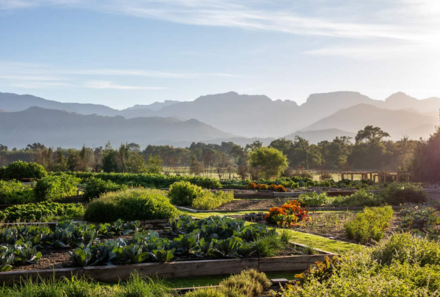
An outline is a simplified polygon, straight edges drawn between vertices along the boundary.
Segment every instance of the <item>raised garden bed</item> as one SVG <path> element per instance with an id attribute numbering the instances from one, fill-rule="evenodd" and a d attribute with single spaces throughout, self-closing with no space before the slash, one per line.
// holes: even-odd
<path id="1" fill-rule="evenodd" d="M 198 221 L 186 216 L 172 223 L 169 229 L 153 231 L 138 230 L 139 222 L 117 222 L 104 228 L 84 225 L 78 225 L 67 222 L 63 223 L 53 232 L 44 231 L 46 235 L 39 245 L 43 256 L 36 262 L 31 259 L 28 266 L 19 262 L 11 264 L 14 270 L 0 273 L 0 283 L 14 282 L 24 278 L 76 276 L 88 276 L 99 281 L 117 281 L 126 279 L 136 270 L 140 275 L 168 277 L 179 277 L 238 273 L 247 268 L 254 268 L 264 272 L 306 270 L 310 264 L 324 259 L 329 253 L 321 251 L 320 255 L 308 255 L 310 249 L 301 245 L 289 244 L 280 245 L 273 257 L 254 257 L 261 252 L 252 243 L 259 238 L 268 236 L 281 243 L 275 232 L 263 226 L 245 226 L 243 221 L 226 218 L 213 217 Z M 90 246 L 79 245 L 87 243 L 82 235 L 78 237 L 79 232 L 89 232 L 95 228 L 99 231 L 97 239 L 89 239 Z M 76 251 L 84 252 L 88 249 L 91 256 L 90 260 L 70 258 L 70 250 L 79 257 Z M 34 241 L 39 231 L 34 228 L 33 231 L 19 231 L 14 238 L 20 238 L 21 234 L 28 234 L 30 240 Z M 136 253 L 151 254 L 142 260 L 134 260 L 132 248 L 139 249 Z M 2 234 L 11 243 L 9 234 L 17 232 L 13 229 Z M 190 249 L 184 242 L 198 237 Z M 149 226 L 162 228 L 165 224 L 163 220 Z M 65 231 L 71 234 L 67 241 L 63 241 Z M 175 256 L 171 257 L 160 255 L 161 251 Z M 18 246 L 24 244 L 17 239 Z M 82 266 L 69 268 L 74 264 Z M 93 263 L 98 266 L 87 266 Z M 113 252 L 116 257 L 110 257 Z"/>
<path id="2" fill-rule="evenodd" d="M 6 283 L 17 282 L 22 279 L 29 278 L 35 279 L 40 278 L 56 278 L 76 276 L 87 276 L 98 281 L 107 282 L 114 282 L 127 279 L 135 271 L 144 276 L 177 277 L 203 276 L 206 275 L 222 275 L 235 274 L 249 268 L 253 268 L 263 272 L 302 271 L 308 269 L 310 265 L 318 261 L 324 261 L 326 256 L 329 257 L 336 255 L 331 253 L 324 253 L 317 255 L 301 255 L 277 257 L 265 258 L 225 259 L 218 259 L 187 261 L 160 263 L 147 263 L 128 265 L 100 266 L 79 268 L 64 268 L 37 270 L 18 270 L 6 272 L 0 272 L 0 283 Z"/>

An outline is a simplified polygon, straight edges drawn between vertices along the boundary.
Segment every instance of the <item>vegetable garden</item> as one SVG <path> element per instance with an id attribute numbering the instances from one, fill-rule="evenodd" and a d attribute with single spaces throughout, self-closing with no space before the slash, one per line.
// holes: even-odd
<path id="1" fill-rule="evenodd" d="M 83 173 L 55 174 L 40 172 L 40 168 L 19 163 L 9 171 L 4 169 L 0 186 L 0 202 L 6 205 L 0 213 L 0 281 L 5 285 L 0 293 L 15 296 L 38 296 L 45 289 L 50 296 L 74 296 L 90 296 L 105 294 L 112 296 L 235 296 L 404 296 L 400 293 L 421 296 L 436 296 L 440 286 L 434 278 L 440 274 L 438 267 L 440 220 L 437 208 L 420 185 L 409 183 L 391 183 L 379 188 L 362 181 L 348 185 L 341 182 L 319 187 L 307 180 L 247 181 L 236 187 L 206 178 L 149 174 L 102 174 Z M 170 287 L 173 278 L 187 279 L 186 287 L 193 287 L 193 279 L 208 276 L 222 276 L 219 281 L 210 283 L 213 287 L 177 291 Z M 15 167 L 38 171 L 26 179 Z M 416 270 L 425 276 L 419 281 L 412 280 Z M 284 280 L 270 280 L 271 273 L 278 273 Z M 82 199 L 82 203 L 68 203 L 73 196 Z M 384 278 L 400 288 L 386 287 Z M 66 295 L 57 295 L 53 289 L 63 290 Z M 247 198 L 245 193 L 251 196 L 257 193 L 262 198 Z M 371 285 L 371 293 L 367 288 L 360 280 Z M 34 179 L 32 186 L 25 182 Z M 373 285 L 369 277 L 377 282 Z"/>

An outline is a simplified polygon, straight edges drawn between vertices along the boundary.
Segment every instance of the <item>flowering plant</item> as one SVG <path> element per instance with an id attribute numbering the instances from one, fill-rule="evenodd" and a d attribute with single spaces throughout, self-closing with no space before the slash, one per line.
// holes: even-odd
<path id="1" fill-rule="evenodd" d="M 301 203 L 295 200 L 293 200 L 285 204 L 280 207 L 273 207 L 269 209 L 264 218 L 269 222 L 276 224 L 281 227 L 292 227 L 296 226 L 299 222 L 304 221 L 308 221 L 311 219 L 308 214 L 309 214 L 309 210 L 301 207 Z"/>

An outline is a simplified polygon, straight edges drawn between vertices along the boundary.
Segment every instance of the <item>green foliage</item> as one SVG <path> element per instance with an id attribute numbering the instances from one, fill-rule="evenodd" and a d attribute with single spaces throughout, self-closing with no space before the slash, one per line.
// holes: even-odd
<path id="1" fill-rule="evenodd" d="M 326 193 L 324 192 L 319 194 L 314 192 L 312 193 L 305 193 L 300 195 L 296 200 L 301 203 L 302 206 L 319 206 L 326 205 L 330 204 L 330 200 Z"/>
<path id="2" fill-rule="evenodd" d="M 40 179 L 44 177 L 48 174 L 47 173 L 43 166 L 36 163 L 31 162 L 15 161 L 3 169 L 2 168 L 1 179 L 14 180 L 19 180 Z"/>
<path id="3" fill-rule="evenodd" d="M 440 223 L 440 219 L 438 216 L 439 213 L 435 207 L 428 205 L 407 203 L 402 205 L 402 208 L 400 212 L 401 220 L 399 223 L 399 229 L 403 231 L 409 232 L 413 232 L 417 234 L 423 235 L 427 235 L 429 238 L 437 240 L 439 239 L 440 231 L 437 227 Z"/>
<path id="4" fill-rule="evenodd" d="M 115 221 L 119 219 L 128 220 L 141 220 L 164 219 L 176 217 L 178 212 L 176 208 L 171 204 L 163 191 L 152 189 L 133 189 L 131 190 L 125 190 L 117 192 L 106 193 L 99 198 L 92 201 L 89 205 L 84 215 L 84 218 L 89 221 L 101 222 L 110 221 Z"/>
<path id="5" fill-rule="evenodd" d="M 386 206 L 382 207 L 376 207 L 372 208 L 366 207 L 364 208 L 363 212 L 356 214 L 356 217 L 351 221 L 345 224 L 344 227 L 348 238 L 364 244 L 373 240 L 378 241 L 383 238 L 385 232 L 389 227 L 394 212 L 391 206 Z"/>
<path id="6" fill-rule="evenodd" d="M 250 165 L 254 168 L 260 168 L 262 173 L 267 180 L 273 177 L 278 177 L 281 173 L 281 172 L 287 168 L 288 164 L 286 156 L 280 151 L 274 148 L 265 147 L 261 147 L 253 150 L 250 154 L 249 161 Z"/>
<path id="7" fill-rule="evenodd" d="M 185 181 L 181 181 L 175 183 L 171 185 L 168 193 L 168 197 L 170 198 L 171 203 L 178 205 L 191 205 L 194 199 L 204 194 L 202 188 L 198 186 L 194 185 L 189 182 Z"/>
<path id="8" fill-rule="evenodd" d="M 399 183 L 395 182 L 390 184 L 381 191 L 380 194 L 387 204 L 392 205 L 397 205 L 405 203 L 422 203 L 427 202 L 428 198 L 427 194 L 421 185 L 412 183 Z"/>
<path id="9" fill-rule="evenodd" d="M 146 188 L 169 188 L 174 183 L 180 181 L 186 181 L 204 188 L 220 188 L 222 187 L 219 181 L 215 179 L 195 176 L 175 175 L 169 175 L 146 173 L 100 173 L 78 172 L 69 172 L 68 174 L 85 180 L 93 177 L 101 179 L 105 181 L 111 181 L 115 183 L 134 186 L 142 186 Z M 59 174 L 58 172 L 53 174 Z"/>
<path id="10" fill-rule="evenodd" d="M 333 205 L 342 206 L 380 206 L 385 204 L 385 202 L 382 196 L 367 192 L 365 189 L 360 189 L 362 190 L 357 191 L 353 194 L 349 196 L 343 196 L 335 197 L 332 203 Z"/>
<path id="11" fill-rule="evenodd" d="M 102 180 L 98 178 L 90 177 L 92 178 L 87 179 L 85 183 L 84 194 L 83 196 L 85 201 L 89 201 L 95 198 L 99 198 L 101 195 L 105 193 L 128 189 L 128 186 L 124 185 L 120 185 L 108 180 L 106 181 Z"/>
<path id="12" fill-rule="evenodd" d="M 430 138 L 426 141 L 421 141 L 418 143 L 414 152 L 414 156 L 410 165 L 411 170 L 415 177 L 417 181 L 436 183 L 440 182 L 440 173 L 438 169 L 440 166 L 440 154 L 438 153 L 438 149 L 440 146 L 440 127 L 437 127 L 436 132 L 430 136 Z"/>
<path id="13" fill-rule="evenodd" d="M 393 234 L 389 239 L 383 240 L 372 248 L 349 253 L 342 257 L 337 265 L 322 271 L 326 273 L 309 274 L 305 281 L 301 281 L 292 285 L 281 293 L 285 297 L 301 296 L 301 297 L 324 296 L 365 296 L 369 297 L 384 296 L 437 296 L 440 289 L 440 267 L 439 262 L 440 248 L 438 243 L 406 233 L 400 234 Z"/>
<path id="14" fill-rule="evenodd" d="M 58 280 L 54 278 L 33 280 L 29 278 L 10 286 L 4 286 L 0 287 L 0 296 L 23 297 L 89 297 L 103 296 L 110 297 L 171 297 L 176 296 L 172 289 L 167 286 L 163 281 L 157 279 L 153 280 L 149 278 L 139 276 L 137 273 L 133 273 L 127 281 L 112 285 L 107 285 L 95 282 L 87 278 L 75 278 L 77 277 L 62 278 Z"/>
<path id="15" fill-rule="evenodd" d="M 228 278 L 224 280 L 220 283 L 218 288 L 207 288 L 199 289 L 189 292 L 184 295 L 186 297 L 249 297 L 258 296 L 262 293 L 267 290 L 271 287 L 271 283 L 264 273 L 259 272 L 253 269 L 252 269 L 242 271 L 240 274 L 233 275 Z"/>
<path id="16" fill-rule="evenodd" d="M 196 209 L 203 210 L 211 210 L 221 206 L 222 205 L 226 203 L 232 202 L 234 199 L 234 195 L 232 191 L 228 192 L 218 191 L 220 192 L 215 193 L 215 194 L 208 190 L 203 190 L 201 194 L 195 198 L 192 202 L 192 207 Z"/>
<path id="17" fill-rule="evenodd" d="M 253 248 L 254 252 L 257 257 L 271 257 L 275 256 L 282 250 L 284 246 L 283 242 L 279 239 L 277 234 L 273 234 L 267 236 L 258 238 L 253 244 Z"/>
<path id="18" fill-rule="evenodd" d="M 5 204 L 22 204 L 34 202 L 35 199 L 33 191 L 29 185 L 25 185 L 20 182 L 14 180 L 8 181 L 4 181 L 0 180 L 0 203 Z"/>
<path id="19" fill-rule="evenodd" d="M 55 175 L 45 177 L 39 180 L 36 185 L 34 191 L 35 197 L 37 201 L 54 201 L 62 199 L 67 197 L 76 196 L 77 192 L 77 185 L 80 181 L 80 179 L 74 177 L 66 174 L 62 174 L 58 176 L 53 176 Z"/>
<path id="20" fill-rule="evenodd" d="M 53 219 L 57 217 L 67 217 L 74 218 L 81 217 L 84 213 L 84 209 L 82 205 L 78 204 L 57 203 L 53 202 L 41 202 L 43 203 L 31 204 L 17 205 L 6 208 L 3 212 L 5 222 L 6 221 L 14 221 L 18 220 L 23 222 L 26 221 L 32 221 L 49 220 Z"/>

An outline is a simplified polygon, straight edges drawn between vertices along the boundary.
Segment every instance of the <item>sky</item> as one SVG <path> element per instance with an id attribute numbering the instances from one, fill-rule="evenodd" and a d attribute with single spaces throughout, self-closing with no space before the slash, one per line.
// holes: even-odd
<path id="1" fill-rule="evenodd" d="M 103 104 L 120 109 L 135 105 L 167 100 L 190 101 L 202 95 L 234 91 L 244 94 L 265 94 L 272 99 L 293 100 L 300 104 L 305 102 L 310 94 L 337 91 L 358 91 L 374 99 L 382 100 L 399 90 L 420 99 L 440 95 L 440 0 L 254 0 L 56 0 L 0 0 L 0 92 L 30 94 L 57 101 Z"/>

